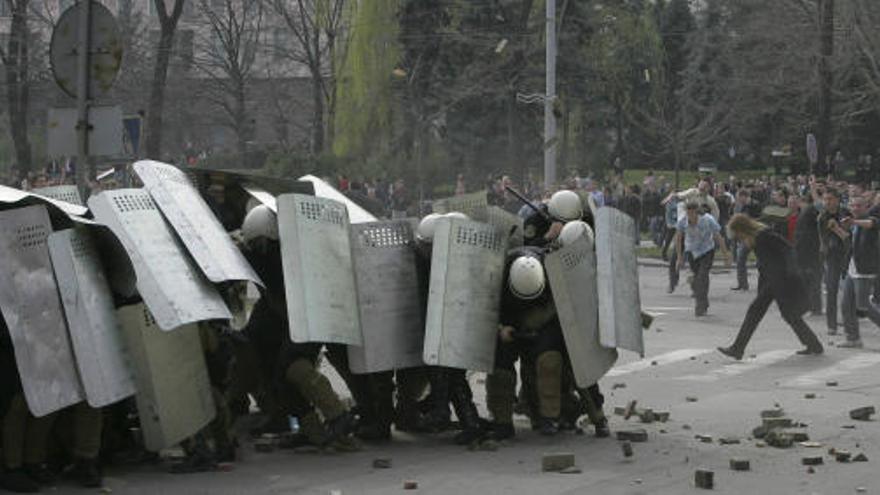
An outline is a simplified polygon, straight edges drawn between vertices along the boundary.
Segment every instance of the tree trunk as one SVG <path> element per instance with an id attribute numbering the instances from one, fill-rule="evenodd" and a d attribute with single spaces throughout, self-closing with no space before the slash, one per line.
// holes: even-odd
<path id="1" fill-rule="evenodd" d="M 331 150 L 335 139 L 335 121 L 337 94 L 336 73 L 337 68 L 336 63 L 337 56 L 336 51 L 336 38 L 335 33 L 326 32 L 327 42 L 327 51 L 329 58 L 329 78 L 327 82 L 330 87 L 326 92 L 327 104 L 327 108 L 326 131 L 324 137 L 324 144 Z"/>
<path id="2" fill-rule="evenodd" d="M 241 78 L 237 78 L 235 89 L 235 127 L 237 142 L 237 152 L 239 156 L 239 162 L 246 168 L 250 168 L 247 151 L 247 142 L 250 138 L 250 122 L 248 118 L 246 106 L 246 99 L 244 83 Z"/>
<path id="3" fill-rule="evenodd" d="M 32 165 L 31 149 L 28 136 L 29 90 L 29 53 L 27 16 L 28 0 L 20 0 L 14 3 L 10 31 L 10 36 L 7 48 L 7 60 L 5 61 L 8 111 L 10 127 L 15 150 L 16 160 L 15 168 L 21 180 L 26 176 Z"/>
<path id="4" fill-rule="evenodd" d="M 168 71 L 173 45 L 175 25 L 162 24 L 161 32 L 151 88 L 147 117 L 145 148 L 145 157 L 157 160 L 162 160 L 162 127 L 165 91 Z"/>
<path id="5" fill-rule="evenodd" d="M 615 155 L 623 162 L 625 153 L 624 138 L 623 134 L 624 130 L 623 113 L 622 105 L 616 98 L 615 103 L 615 110 L 616 114 L 615 129 L 616 136 Z"/>
<path id="6" fill-rule="evenodd" d="M 317 32 L 314 41 L 315 64 L 312 68 L 312 79 L 314 104 L 312 130 L 312 155 L 317 156 L 323 152 L 324 146 L 324 108 L 325 98 L 322 78 L 321 65 L 320 36 Z"/>
<path id="7" fill-rule="evenodd" d="M 833 139 L 832 116 L 832 98 L 833 74 L 831 64 L 834 53 L 834 0 L 820 0 L 819 11 L 820 39 L 820 54 L 818 66 L 819 84 L 817 138 L 819 163 L 824 164 L 827 156 L 830 156 Z"/>

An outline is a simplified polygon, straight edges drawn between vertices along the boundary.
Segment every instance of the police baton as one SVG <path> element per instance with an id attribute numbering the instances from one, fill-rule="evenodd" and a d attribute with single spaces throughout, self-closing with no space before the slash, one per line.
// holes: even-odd
<path id="1" fill-rule="evenodd" d="M 505 186 L 505 190 L 511 193 L 519 200 L 528 206 L 538 214 L 545 220 L 551 223 L 556 222 L 562 222 L 562 220 L 556 218 L 551 215 L 547 212 L 541 209 L 533 203 L 523 195 L 512 187 L 508 185 Z"/>

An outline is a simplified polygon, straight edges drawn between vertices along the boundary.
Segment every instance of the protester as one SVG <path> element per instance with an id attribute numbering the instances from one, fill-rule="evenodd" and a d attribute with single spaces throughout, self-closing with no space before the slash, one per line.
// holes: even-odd
<path id="1" fill-rule="evenodd" d="M 846 274 L 841 305 L 844 321 L 844 328 L 847 340 L 837 346 L 845 348 L 859 348 L 863 346 L 860 333 L 857 311 L 863 311 L 875 325 L 880 326 L 880 307 L 871 300 L 873 285 L 880 271 L 880 219 L 869 214 L 870 205 L 863 195 L 850 198 L 850 206 L 853 216 L 845 218 L 842 223 L 843 228 L 852 230 L 851 245 L 852 254 Z"/>
<path id="2" fill-rule="evenodd" d="M 758 294 L 749 307 L 737 337 L 731 346 L 717 348 L 720 352 L 738 360 L 742 359 L 747 345 L 758 325 L 775 299 L 784 319 L 790 325 L 805 348 L 796 353 L 801 354 L 822 354 L 823 346 L 801 316 L 807 309 L 807 297 L 796 267 L 794 251 L 788 242 L 763 224 L 754 220 L 743 214 L 736 214 L 731 220 L 728 226 L 732 237 L 749 245 L 757 253 L 759 274 Z"/>
<path id="3" fill-rule="evenodd" d="M 696 300 L 695 315 L 699 317 L 706 315 L 709 307 L 708 293 L 709 289 L 709 273 L 712 267 L 716 250 L 720 248 L 730 263 L 730 255 L 720 234 L 721 229 L 714 217 L 706 213 L 699 213 L 700 205 L 696 202 L 691 202 L 686 205 L 687 216 L 677 224 L 676 252 L 678 260 L 678 270 L 683 266 L 686 254 L 694 275 L 691 286 Z"/>

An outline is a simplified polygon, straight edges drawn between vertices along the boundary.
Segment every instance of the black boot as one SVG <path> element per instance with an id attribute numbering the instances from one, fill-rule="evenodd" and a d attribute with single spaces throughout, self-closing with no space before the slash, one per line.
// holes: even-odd
<path id="1" fill-rule="evenodd" d="M 52 472 L 46 464 L 26 464 L 23 469 L 29 477 L 40 485 L 50 485 L 54 483 L 57 477 L 55 473 Z"/>
<path id="2" fill-rule="evenodd" d="M 449 407 L 450 397 L 450 390 L 449 377 L 446 369 L 440 368 L 432 368 L 429 372 L 429 378 L 431 391 L 427 400 L 429 400 L 427 411 L 424 416 L 424 425 L 427 431 L 434 433 L 438 433 L 447 430 L 451 424 Z"/>
<path id="3" fill-rule="evenodd" d="M 40 487 L 38 483 L 28 476 L 22 468 L 7 470 L 0 476 L 0 487 L 6 490 L 17 493 L 35 493 L 40 491 Z"/>
<path id="4" fill-rule="evenodd" d="M 507 440 L 515 437 L 516 433 L 513 424 L 507 423 L 500 423 L 495 422 L 489 423 L 488 428 L 487 437 L 492 440 L 499 441 Z"/>
<path id="5" fill-rule="evenodd" d="M 459 445 L 469 445 L 482 439 L 486 433 L 480 420 L 478 411 L 474 403 L 471 390 L 462 370 L 460 376 L 457 374 L 450 377 L 450 398 L 454 409 L 462 430 L 454 439 L 455 443 Z"/>
<path id="6" fill-rule="evenodd" d="M 102 486 L 102 476 L 100 468 L 96 460 L 90 459 L 78 459 L 76 462 L 72 473 L 77 482 L 82 486 L 88 488 L 98 488 Z"/>
<path id="7" fill-rule="evenodd" d="M 346 437 L 354 433 L 358 428 L 358 418 L 352 413 L 348 411 L 327 422 L 327 428 L 331 438 L 331 441 Z"/>
<path id="8" fill-rule="evenodd" d="M 552 418 L 540 417 L 537 423 L 538 428 L 538 432 L 542 435 L 547 436 L 552 436 L 556 435 L 559 431 L 559 426 L 557 420 Z"/>
<path id="9" fill-rule="evenodd" d="M 606 438 L 610 436 L 610 430 L 608 424 L 607 418 L 603 418 L 594 424 L 595 434 L 596 438 Z"/>

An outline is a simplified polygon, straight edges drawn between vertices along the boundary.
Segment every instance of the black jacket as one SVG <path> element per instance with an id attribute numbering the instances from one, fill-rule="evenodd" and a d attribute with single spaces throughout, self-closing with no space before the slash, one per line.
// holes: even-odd
<path id="1" fill-rule="evenodd" d="M 819 233 L 818 224 L 818 212 L 814 206 L 811 205 L 802 210 L 797 220 L 794 237 L 798 264 L 801 268 L 814 270 L 821 266 Z"/>
<path id="2" fill-rule="evenodd" d="M 769 291 L 777 302 L 781 312 L 793 315 L 801 316 L 808 310 L 809 300 L 796 260 L 795 251 L 786 239 L 769 229 L 764 229 L 756 236 L 754 251 L 756 255 L 759 274 L 759 292 Z"/>
<path id="3" fill-rule="evenodd" d="M 842 239 L 828 228 L 828 224 L 830 220 L 834 220 L 838 223 L 841 223 L 842 219 L 852 216 L 848 209 L 840 207 L 836 213 L 831 213 L 826 210 L 819 215 L 818 226 L 821 243 L 821 252 L 824 258 L 831 257 L 842 260 L 848 256 L 849 246 L 849 239 L 846 240 Z"/>
<path id="4" fill-rule="evenodd" d="M 880 273 L 880 260 L 878 242 L 880 242 L 880 220 L 872 216 L 864 218 L 872 220 L 873 224 L 873 228 L 868 229 L 861 227 L 855 228 L 852 240 L 852 253 L 855 264 L 856 270 L 859 274 L 874 275 Z"/>

